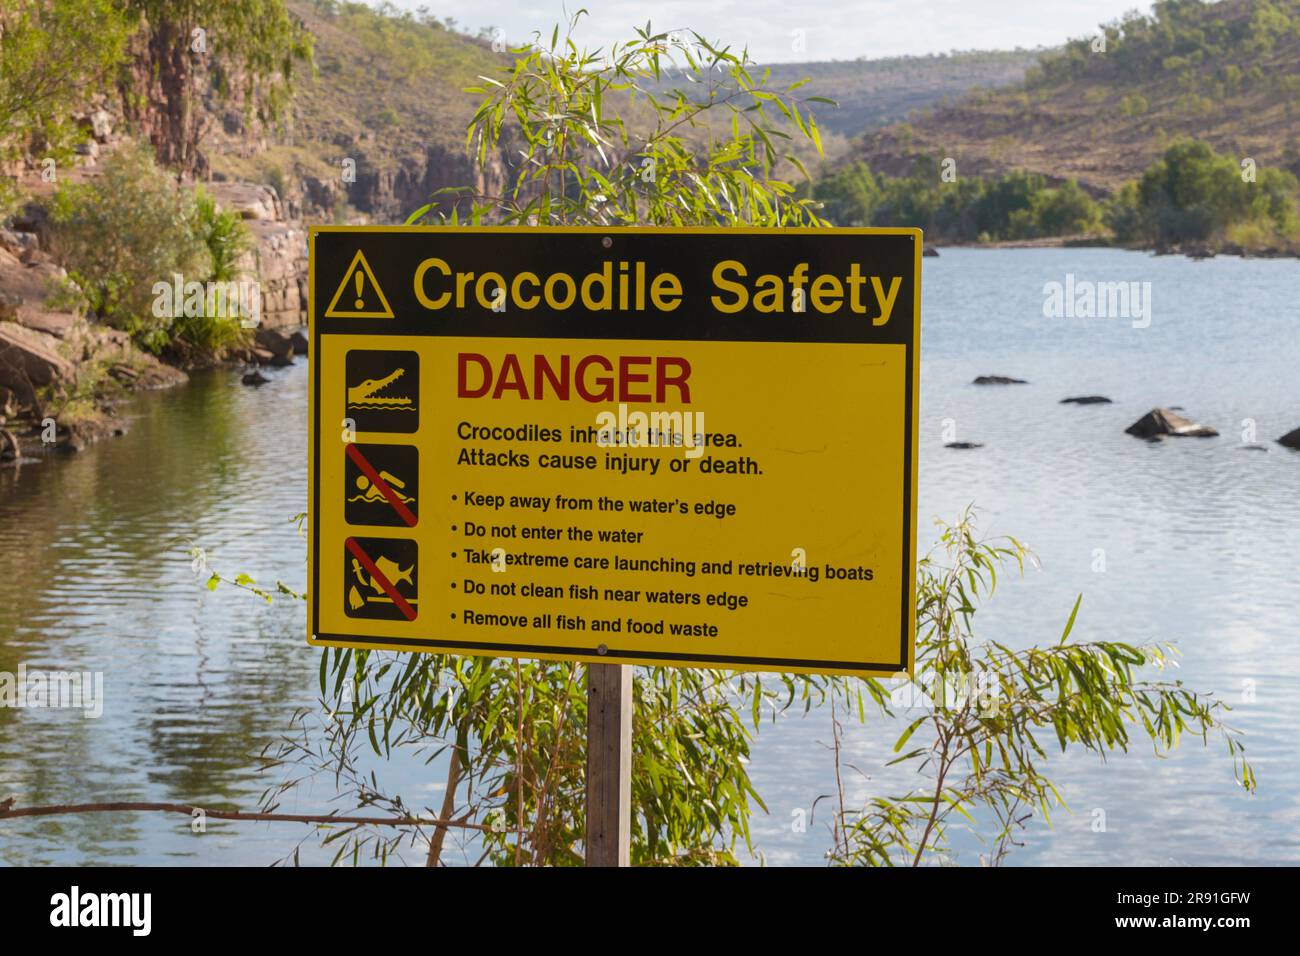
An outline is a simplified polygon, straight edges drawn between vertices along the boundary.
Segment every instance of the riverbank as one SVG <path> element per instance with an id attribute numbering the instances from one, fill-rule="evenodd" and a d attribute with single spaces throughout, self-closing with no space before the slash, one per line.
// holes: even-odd
<path id="1" fill-rule="evenodd" d="M 1224 256 L 1267 259 L 1300 258 L 1300 248 L 1272 246 L 1253 247 L 1233 242 L 1209 242 L 1166 245 L 1124 244 L 1102 235 L 1073 235 L 1011 240 L 993 240 L 982 242 L 949 241 L 941 239 L 927 240 L 927 247 L 939 250 L 946 248 L 989 249 L 1098 248 L 1150 253 L 1161 256 L 1184 256 L 1191 259 L 1206 259 Z"/>
<path id="2" fill-rule="evenodd" d="M 294 355 L 305 353 L 305 337 L 295 344 L 287 333 L 306 324 L 306 226 L 291 218 L 272 187 L 246 183 L 209 183 L 204 186 L 222 209 L 237 211 L 249 243 L 238 263 L 239 273 L 255 282 L 259 292 L 257 329 L 244 330 L 234 343 L 215 354 L 167 353 L 156 356 L 138 346 L 126 332 L 95 322 L 69 304 L 67 273 L 59 262 L 47 211 L 53 185 L 27 180 L 25 209 L 0 230 L 0 467 L 31 462 L 53 452 L 80 451 L 96 441 L 123 432 L 127 426 L 115 409 L 133 392 L 169 388 L 185 382 L 193 368 L 291 365 Z M 67 179 L 83 181 L 95 175 L 93 166 L 68 171 Z"/>

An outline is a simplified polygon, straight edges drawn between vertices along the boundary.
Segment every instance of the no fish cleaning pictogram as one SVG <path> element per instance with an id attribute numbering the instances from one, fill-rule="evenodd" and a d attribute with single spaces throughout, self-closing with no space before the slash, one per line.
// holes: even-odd
<path id="1" fill-rule="evenodd" d="M 358 250 L 340 283 L 324 314 L 326 318 L 393 318 L 394 314 L 376 279 L 374 274 L 362 251 Z"/>
<path id="2" fill-rule="evenodd" d="M 417 572 L 418 544 L 414 540 L 346 537 L 344 560 L 345 590 L 344 613 L 350 617 L 359 618 L 414 621 L 417 616 Z"/>

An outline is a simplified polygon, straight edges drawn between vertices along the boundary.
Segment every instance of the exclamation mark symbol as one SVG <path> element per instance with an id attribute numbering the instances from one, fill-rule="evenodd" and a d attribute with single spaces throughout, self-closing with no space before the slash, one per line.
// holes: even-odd
<path id="1" fill-rule="evenodd" d="M 359 268 L 354 271 L 354 283 L 356 290 L 355 308 L 361 311 L 364 307 L 364 301 L 362 297 L 362 290 L 364 278 L 363 272 Z"/>

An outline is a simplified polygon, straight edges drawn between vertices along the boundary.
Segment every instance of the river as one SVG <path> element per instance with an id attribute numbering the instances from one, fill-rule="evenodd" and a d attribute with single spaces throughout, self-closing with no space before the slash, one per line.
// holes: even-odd
<path id="1" fill-rule="evenodd" d="M 933 517 L 953 518 L 973 502 L 986 532 L 1014 534 L 1035 549 L 1041 567 L 1005 580 L 977 620 L 977 635 L 1016 645 L 1056 641 L 1077 595 L 1084 595 L 1075 637 L 1175 641 L 1183 654 L 1175 677 L 1229 700 L 1261 783 L 1253 797 L 1234 785 L 1230 759 L 1219 744 L 1186 739 L 1177 754 L 1161 760 L 1142 744 L 1108 759 L 1050 752 L 1047 766 L 1073 810 L 1031 825 L 1010 863 L 1173 865 L 1300 862 L 1300 784 L 1294 729 L 1300 725 L 1300 586 L 1296 574 L 1300 529 L 1300 457 L 1272 441 L 1300 424 L 1300 263 L 1288 260 L 1188 259 L 1100 249 L 951 250 L 924 264 L 919 505 L 922 549 L 934 542 Z M 263 601 L 229 588 L 207 592 L 184 549 L 193 542 L 219 571 L 304 588 L 304 542 L 290 518 L 305 508 L 306 366 L 301 362 L 259 389 L 241 386 L 236 371 L 207 374 L 177 391 L 137 396 L 127 407 L 131 430 L 73 457 L 0 473 L 0 672 L 19 668 L 103 672 L 106 706 L 98 720 L 71 710 L 0 709 L 0 793 L 26 805 L 120 799 L 250 807 L 280 775 L 259 773 L 256 753 L 288 732 L 295 709 L 315 707 L 319 655 L 304 643 L 304 610 L 293 600 Z M 0 822 L 0 862 L 271 864 L 301 844 L 304 863 L 329 859 L 300 825 L 210 821 L 198 835 L 184 816 L 116 813 Z M 817 865 L 830 842 L 823 808 L 803 827 L 816 797 L 834 791 L 828 711 L 764 726 L 750 768 L 771 813 L 754 819 L 755 850 L 766 863 Z M 1150 282 L 1150 319 L 1044 317 L 1044 284 L 1077 281 Z M 845 731 L 850 798 L 894 792 L 907 782 L 883 769 L 901 724 L 875 719 Z M 1143 443 L 1122 430 L 1152 407 L 1170 405 L 1220 430 L 1221 438 Z M 437 805 L 440 773 L 404 762 L 380 770 L 410 805 Z M 333 793 L 319 784 L 284 802 L 284 811 L 328 810 Z M 980 387 L 969 384 L 980 373 L 1020 376 L 1028 385 Z M 1058 401 L 1081 393 L 1108 395 L 1114 404 L 1076 407 Z M 962 837 L 958 862 L 979 863 L 979 842 Z M 952 439 L 983 444 L 969 451 L 943 447 Z"/>

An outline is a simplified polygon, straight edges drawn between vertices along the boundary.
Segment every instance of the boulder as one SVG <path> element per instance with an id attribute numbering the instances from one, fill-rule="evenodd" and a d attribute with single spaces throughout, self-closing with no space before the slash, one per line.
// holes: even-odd
<path id="1" fill-rule="evenodd" d="M 1092 405 L 1097 404 L 1109 404 L 1113 401 L 1107 397 L 1094 395 L 1087 396 L 1071 397 L 1061 400 L 1060 404 Z"/>
<path id="2" fill-rule="evenodd" d="M 264 376 L 258 370 L 254 370 L 244 374 L 241 379 L 242 384 L 252 386 L 259 386 L 267 383 L 271 380 Z"/>
<path id="3" fill-rule="evenodd" d="M 1142 438 L 1151 439 L 1158 438 L 1166 435 L 1178 437 L 1216 437 L 1220 434 L 1213 428 L 1192 421 L 1167 408 L 1156 408 L 1125 429 L 1126 433 Z"/>
<path id="4" fill-rule="evenodd" d="M 4 248 L 16 256 L 20 255 L 30 249 L 38 249 L 40 244 L 37 234 L 30 232 L 19 232 L 0 228 L 0 248 Z"/>
<path id="5" fill-rule="evenodd" d="M 954 449 L 974 449 L 984 447 L 982 443 L 977 443 L 962 441 L 947 442 L 944 447 Z"/>
<path id="6" fill-rule="evenodd" d="M 931 245 L 924 245 L 922 253 L 923 257 L 937 257 L 940 255 L 937 248 Z"/>
<path id="7" fill-rule="evenodd" d="M 308 355 L 309 342 L 303 331 L 299 330 L 291 334 L 290 339 L 294 355 Z"/>
<path id="8" fill-rule="evenodd" d="M 12 390 L 21 404 L 28 405 L 35 403 L 35 390 L 58 381 L 70 380 L 76 374 L 73 364 L 56 350 L 56 340 L 49 336 L 10 322 L 0 323 L 0 385 Z"/>
<path id="9" fill-rule="evenodd" d="M 0 289 L 0 322 L 18 322 L 18 310 L 24 301 L 21 296 Z"/>
<path id="10" fill-rule="evenodd" d="M 974 379 L 973 385 L 998 385 L 1029 384 L 1025 380 L 999 375 L 981 375 Z"/>
<path id="11" fill-rule="evenodd" d="M 114 121 L 113 116 L 104 109 L 98 109 L 77 118 L 77 123 L 90 134 L 92 138 L 100 143 L 106 143 L 113 133 Z"/>
<path id="12" fill-rule="evenodd" d="M 211 183 L 208 189 L 222 208 L 237 211 L 243 220 L 266 221 L 280 220 L 279 198 L 275 190 L 267 185 L 243 182 Z"/>
<path id="13" fill-rule="evenodd" d="M 288 358 L 288 364 L 292 364 L 292 357 L 295 350 L 290 337 L 282 332 L 273 329 L 263 328 L 258 328 L 254 337 L 255 342 L 258 347 L 270 353 L 273 358 L 282 361 Z"/>
<path id="14" fill-rule="evenodd" d="M 1277 439 L 1277 442 L 1285 447 L 1293 449 L 1300 450 L 1300 428 L 1296 428 Z"/>
<path id="15" fill-rule="evenodd" d="M 336 177 L 322 178 L 307 175 L 302 178 L 302 184 L 308 203 L 321 210 L 333 210 L 338 197 L 338 181 Z"/>

